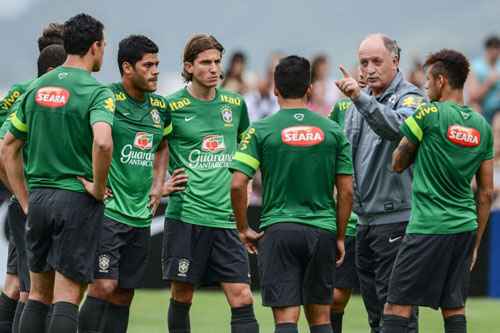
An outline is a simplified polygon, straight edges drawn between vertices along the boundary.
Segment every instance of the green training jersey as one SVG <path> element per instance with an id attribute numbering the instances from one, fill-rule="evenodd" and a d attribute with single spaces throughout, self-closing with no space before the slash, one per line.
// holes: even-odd
<path id="1" fill-rule="evenodd" d="M 401 126 L 401 132 L 412 142 L 419 145 L 414 165 L 413 176 L 411 218 L 406 232 L 410 234 L 452 234 L 475 230 L 477 226 L 477 219 L 476 206 L 471 186 L 472 178 L 477 172 L 482 162 L 493 158 L 493 140 L 491 128 L 483 117 L 468 107 L 459 105 L 452 102 L 435 102 L 421 105 L 416 111 L 414 115 L 408 118 Z"/>
<path id="2" fill-rule="evenodd" d="M 0 124 L 3 124 L 6 120 L 8 116 L 12 113 L 13 106 L 22 94 L 26 91 L 29 86 L 34 80 L 34 79 L 26 81 L 13 85 L 7 94 L 0 102 Z M 2 133 L 2 138 L 3 138 L 7 130 L 5 128 Z"/>
<path id="3" fill-rule="evenodd" d="M 188 180 L 185 191 L 174 193 L 170 196 L 166 216 L 183 222 L 211 227 L 235 229 L 234 216 L 230 200 L 230 190 L 231 176 L 228 167 L 236 150 L 240 134 L 247 129 L 249 123 L 246 104 L 241 96 L 225 90 L 217 89 L 214 99 L 210 101 L 199 100 L 191 96 L 185 87 L 167 98 L 171 112 L 173 129 L 168 138 L 170 158 L 169 165 L 170 174 L 177 168 L 184 168 L 188 176 Z"/>
<path id="4" fill-rule="evenodd" d="M 146 93 L 144 101 L 137 101 L 127 94 L 121 83 L 114 83 L 110 87 L 116 98 L 116 109 L 113 126 L 113 142 L 114 146 L 113 157 L 108 178 L 108 184 L 114 195 L 106 200 L 104 214 L 108 217 L 119 222 L 135 227 L 149 227 L 152 220 L 152 213 L 149 204 L 149 195 L 153 181 L 153 164 L 156 153 L 163 139 L 172 129 L 170 115 L 165 99 L 159 95 Z"/>
<path id="5" fill-rule="evenodd" d="M 352 104 L 352 101 L 348 98 L 344 98 L 337 101 L 333 107 L 331 112 L 329 118 L 334 121 L 342 128 L 344 128 L 345 118 L 345 114 L 346 112 Z M 356 227 L 358 222 L 358 218 L 356 214 L 352 212 L 347 225 L 346 232 L 346 236 L 356 237 Z"/>
<path id="6" fill-rule="evenodd" d="M 14 115 L 11 119 L 11 126 L 9 130 L 15 137 L 27 141 L 26 145 L 27 155 L 26 167 L 27 180 L 29 189 L 44 187 L 63 189 L 73 191 L 84 192 L 84 187 L 76 177 L 81 176 L 90 180 L 93 178 L 92 171 L 92 149 L 93 139 L 92 124 L 99 122 L 104 122 L 112 125 L 115 106 L 114 97 L 110 89 L 102 85 L 87 71 L 80 69 L 61 66 L 45 74 L 32 83 L 21 99 Z"/>
<path id="7" fill-rule="evenodd" d="M 252 178 L 259 167 L 262 173 L 263 193 L 263 201 L 260 227 L 265 228 L 275 223 L 284 222 L 300 223 L 336 232 L 336 213 L 333 195 L 336 174 L 352 174 L 351 149 L 342 129 L 335 123 L 307 109 L 282 109 L 277 113 L 253 124 L 243 135 L 239 148 L 232 161 L 231 170 L 239 171 Z"/>

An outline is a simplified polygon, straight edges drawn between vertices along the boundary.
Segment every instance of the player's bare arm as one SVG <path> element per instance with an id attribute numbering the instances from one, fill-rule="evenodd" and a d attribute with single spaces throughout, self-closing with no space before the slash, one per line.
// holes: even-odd
<path id="1" fill-rule="evenodd" d="M 149 205 L 152 211 L 153 216 L 159 206 L 162 195 L 163 182 L 165 178 L 166 168 L 168 164 L 169 154 L 167 141 L 165 138 L 160 144 L 157 151 L 156 150 L 153 166 L 153 181 L 150 193 L 150 200 Z"/>
<path id="2" fill-rule="evenodd" d="M 23 166 L 23 162 L 22 149 L 25 143 L 25 141 L 15 138 L 11 133 L 7 133 L 5 136 L 2 149 L 2 161 L 5 168 L 7 177 L 13 192 L 20 204 L 25 214 L 27 214 L 28 208 L 28 193 L 25 181 Z"/>
<path id="3" fill-rule="evenodd" d="M 256 254 L 257 250 L 256 242 L 263 236 L 263 232 L 258 233 L 249 227 L 247 217 L 248 186 L 250 179 L 243 173 L 236 171 L 233 174 L 231 189 L 231 197 L 232 205 L 236 220 L 237 227 L 241 240 L 246 247 L 249 253 Z"/>
<path id="4" fill-rule="evenodd" d="M 98 200 L 103 200 L 106 193 L 106 186 L 108 173 L 112 158 L 113 149 L 112 130 L 111 126 L 108 124 L 103 122 L 99 122 L 92 125 L 94 138 L 93 139 L 92 159 L 93 177 L 93 185 L 89 192 L 92 195 Z"/>
<path id="5" fill-rule="evenodd" d="M 477 218 L 478 228 L 471 266 L 471 271 L 475 264 L 481 240 L 487 225 L 490 213 L 491 206 L 493 198 L 493 160 L 486 160 L 482 162 L 476 176 L 476 180 L 478 188 L 476 195 Z"/>
<path id="6" fill-rule="evenodd" d="M 395 172 L 401 173 L 405 170 L 414 162 L 417 150 L 418 150 L 418 146 L 410 141 L 405 137 L 403 137 L 393 154 L 392 167 Z"/>
<path id="7" fill-rule="evenodd" d="M 337 192 L 337 206 L 336 210 L 337 236 L 337 266 L 341 265 L 344 259 L 345 253 L 345 249 L 344 244 L 346 227 L 352 210 L 353 194 L 352 180 L 353 181 L 352 175 L 337 174 L 335 181 L 335 185 Z"/>

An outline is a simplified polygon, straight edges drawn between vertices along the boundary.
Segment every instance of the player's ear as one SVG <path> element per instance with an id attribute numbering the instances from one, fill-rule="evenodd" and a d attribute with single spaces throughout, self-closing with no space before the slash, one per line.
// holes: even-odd
<path id="1" fill-rule="evenodd" d="M 128 62 L 124 61 L 121 66 L 122 66 L 123 74 L 130 74 L 133 70 L 133 66 Z"/>
<path id="2" fill-rule="evenodd" d="M 276 97 L 280 97 L 280 94 L 277 88 L 275 86 L 273 89 L 273 92 Z"/>
<path id="3" fill-rule="evenodd" d="M 189 62 L 184 62 L 184 70 L 189 74 L 193 74 L 193 63 Z"/>

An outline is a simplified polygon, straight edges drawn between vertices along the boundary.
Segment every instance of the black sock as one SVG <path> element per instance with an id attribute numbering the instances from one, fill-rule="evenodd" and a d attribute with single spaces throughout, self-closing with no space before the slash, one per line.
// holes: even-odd
<path id="1" fill-rule="evenodd" d="M 24 302 L 19 301 L 17 305 L 15 313 L 13 322 L 12 324 L 12 328 L 11 332 L 14 333 L 19 333 L 19 328 L 20 318 L 24 309 L 26 303 Z"/>
<path id="2" fill-rule="evenodd" d="M 331 325 L 333 332 L 334 333 L 342 333 L 342 324 L 344 312 L 338 312 L 340 313 L 334 312 L 332 312 L 331 315 Z"/>
<path id="3" fill-rule="evenodd" d="M 78 306 L 74 304 L 67 302 L 58 302 L 53 304 L 53 310 L 51 320 L 49 326 L 48 333 L 76 333 L 78 326 Z"/>
<path id="4" fill-rule="evenodd" d="M 18 301 L 9 297 L 6 294 L 2 293 L 0 295 L 0 333 L 11 333 L 13 321 Z"/>
<path id="5" fill-rule="evenodd" d="M 445 329 L 445 333 L 466 333 L 467 330 L 466 319 L 464 315 L 455 315 L 447 318 L 445 318 L 444 323 Z"/>
<path id="6" fill-rule="evenodd" d="M 106 317 L 106 321 L 105 328 L 102 333 L 126 333 L 128 325 L 130 305 L 116 305 L 109 302 L 108 312 Z"/>
<path id="7" fill-rule="evenodd" d="M 318 325 L 310 326 L 310 333 L 330 333 L 334 332 L 332 330 L 331 324 L 321 324 L 323 325 Z"/>
<path id="8" fill-rule="evenodd" d="M 259 327 L 254 314 L 253 304 L 249 304 L 241 307 L 235 308 L 231 308 L 231 333 L 259 333 Z"/>
<path id="9" fill-rule="evenodd" d="M 41 333 L 45 332 L 45 323 L 46 319 L 50 306 L 46 304 L 36 301 L 32 300 L 28 300 L 21 315 L 19 323 L 19 333 Z"/>
<path id="10" fill-rule="evenodd" d="M 384 315 L 383 318 L 383 324 L 381 332 L 384 333 L 407 333 L 409 319 L 401 316 L 391 315 Z"/>
<path id="11" fill-rule="evenodd" d="M 298 328 L 296 323 L 283 323 L 279 324 L 276 324 L 275 327 L 275 332 L 273 333 L 298 333 Z"/>
<path id="12" fill-rule="evenodd" d="M 168 328 L 170 333 L 190 333 L 190 324 L 189 311 L 192 304 L 186 303 L 178 302 L 171 298 L 170 305 L 168 311 Z"/>
<path id="13" fill-rule="evenodd" d="M 91 296 L 87 296 L 83 304 L 79 314 L 78 324 L 78 328 L 80 333 L 85 333 L 104 332 L 104 328 L 106 324 L 107 315 L 109 306 L 110 303 L 100 299 Z"/>

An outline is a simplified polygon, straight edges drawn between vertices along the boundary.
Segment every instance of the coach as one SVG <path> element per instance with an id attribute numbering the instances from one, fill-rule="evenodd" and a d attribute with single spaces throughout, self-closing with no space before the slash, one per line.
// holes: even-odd
<path id="1" fill-rule="evenodd" d="M 366 78 L 367 85 L 366 89 L 361 89 L 355 79 L 350 77 L 343 67 L 339 68 L 345 76 L 335 84 L 353 102 L 345 115 L 345 130 L 352 147 L 354 174 L 354 195 L 353 210 L 360 216 L 356 240 L 356 261 L 363 300 L 368 313 L 369 322 L 372 332 L 380 332 L 381 321 L 383 306 L 386 301 L 389 278 L 397 252 L 410 217 L 411 170 L 398 174 L 392 171 L 391 164 L 392 154 L 401 139 L 399 127 L 408 116 L 412 115 L 424 98 L 423 93 L 416 87 L 405 80 L 399 70 L 400 50 L 395 40 L 381 34 L 368 35 L 361 43 L 358 52 L 358 57 L 361 74 Z M 413 315 L 409 332 L 418 332 L 417 316 Z"/>

